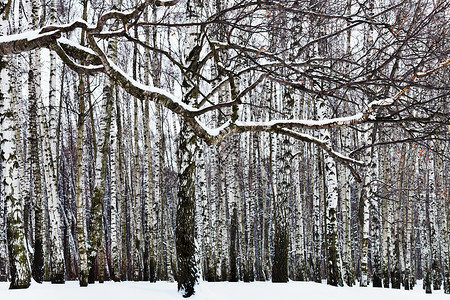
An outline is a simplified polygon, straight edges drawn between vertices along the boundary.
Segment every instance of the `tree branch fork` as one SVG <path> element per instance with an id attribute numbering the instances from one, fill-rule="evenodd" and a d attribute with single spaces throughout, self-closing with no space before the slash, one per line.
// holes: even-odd
<path id="1" fill-rule="evenodd" d="M 158 103 L 180 116 L 206 143 L 216 145 L 220 143 L 230 134 L 254 131 L 274 133 L 288 136 L 294 139 L 315 144 L 326 152 L 336 160 L 347 166 L 355 165 L 364 166 L 364 162 L 334 150 L 330 144 L 311 135 L 300 132 L 299 129 L 324 129 L 334 127 L 349 126 L 376 121 L 375 112 L 379 109 L 391 106 L 409 90 L 411 86 L 406 86 L 392 97 L 370 102 L 365 109 L 358 113 L 344 117 L 321 120 L 278 119 L 265 122 L 255 122 L 241 121 L 232 117 L 217 128 L 211 129 L 201 122 L 198 117 L 207 113 L 225 108 L 235 108 L 242 105 L 242 97 L 252 89 L 266 80 L 280 81 L 266 73 L 260 72 L 260 77 L 230 101 L 199 108 L 195 108 L 182 102 L 182 97 L 178 97 L 164 90 L 157 87 L 145 85 L 135 80 L 110 60 L 98 44 L 97 39 L 105 39 L 125 35 L 131 26 L 136 23 L 144 9 L 147 5 L 167 6 L 174 5 L 179 1 L 153 1 L 147 0 L 130 12 L 112 11 L 107 12 L 100 16 L 96 25 L 91 25 L 83 20 L 77 20 L 69 24 L 57 25 L 49 25 L 38 30 L 0 37 L 0 55 L 4 56 L 31 51 L 35 49 L 46 48 L 56 52 L 63 62 L 76 73 L 94 75 L 100 73 L 106 74 L 131 95 L 137 98 Z M 63 38 L 61 34 L 70 32 L 79 29 L 85 30 L 89 47 L 83 46 L 76 42 Z M 412 81 L 428 76 L 450 65 L 450 58 L 429 70 L 415 73 Z M 111 32 L 102 32 L 104 26 L 111 20 L 122 22 L 122 30 Z"/>

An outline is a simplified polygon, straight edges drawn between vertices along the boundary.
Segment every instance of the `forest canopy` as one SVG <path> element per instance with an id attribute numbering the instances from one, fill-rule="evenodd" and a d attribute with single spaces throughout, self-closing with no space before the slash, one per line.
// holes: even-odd
<path id="1" fill-rule="evenodd" d="M 31 282 L 79 280 L 81 286 L 103 280 L 176 280 L 183 296 L 190 297 L 199 278 L 210 281 L 299 280 L 321 281 L 325 277 L 329 285 L 369 285 L 411 289 L 421 277 L 427 293 L 442 286 L 450 294 L 449 220 L 450 46 L 450 1 L 406 0 L 247 1 L 169 0 L 87 0 L 75 1 L 1 0 L 0 4 L 1 106 L 2 184 L 0 205 L 0 280 L 11 280 L 11 288 L 27 288 Z"/>

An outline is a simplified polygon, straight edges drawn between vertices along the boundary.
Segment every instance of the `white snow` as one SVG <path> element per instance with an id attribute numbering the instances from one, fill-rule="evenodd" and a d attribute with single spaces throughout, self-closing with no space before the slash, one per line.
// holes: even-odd
<path id="1" fill-rule="evenodd" d="M 22 32 L 24 33 L 14 34 L 10 35 L 0 36 L 0 44 L 3 43 L 21 40 L 27 39 L 29 41 L 40 38 L 41 37 L 49 35 L 52 35 L 58 31 L 58 30 L 51 31 L 44 33 L 39 33 L 40 29 L 38 30 L 30 31 Z"/>
<path id="2" fill-rule="evenodd" d="M 211 136 L 217 136 L 221 134 L 223 130 L 224 130 L 230 126 L 231 124 L 231 120 L 229 120 L 220 126 L 216 128 L 210 128 L 205 124 L 197 117 L 195 119 L 200 126 Z"/>
<path id="3" fill-rule="evenodd" d="M 406 299 L 410 300 L 427 299 L 448 299 L 448 295 L 444 294 L 442 290 L 434 291 L 432 295 L 426 295 L 419 280 L 414 290 L 410 291 L 368 287 L 364 288 L 358 286 L 352 287 L 336 287 L 310 282 L 291 282 L 285 283 L 257 282 L 248 283 L 240 282 L 236 283 L 222 282 L 213 283 L 203 282 L 196 286 L 196 294 L 188 299 L 197 300 L 246 300 L 250 299 L 267 300 L 275 299 L 279 300 L 300 299 L 366 300 L 393 300 Z M 55 299 L 74 300 L 96 300 L 100 299 L 115 300 L 131 299 L 136 300 L 152 299 L 163 300 L 182 300 L 182 296 L 177 291 L 177 283 L 161 282 L 154 283 L 142 282 L 122 282 L 118 283 L 108 282 L 101 284 L 97 283 L 83 288 L 79 287 L 77 281 L 70 281 L 63 285 L 53 285 L 49 283 L 38 284 L 33 282 L 30 288 L 22 290 L 8 290 L 9 282 L 0 282 L 0 299 L 10 300 L 38 300 L 42 299 L 49 300 Z"/>
<path id="4" fill-rule="evenodd" d="M 342 125 L 347 124 L 354 121 L 360 120 L 364 115 L 361 113 L 357 113 L 357 114 L 345 117 L 334 118 L 319 120 L 308 120 L 286 119 L 281 119 L 273 120 L 265 122 L 248 122 L 236 121 L 236 125 L 241 126 L 250 126 L 269 127 L 277 125 L 283 126 L 287 126 L 292 125 L 290 126 L 308 127 L 323 126 L 336 124 L 337 125 Z"/>
<path id="5" fill-rule="evenodd" d="M 95 56 L 97 55 L 92 49 L 82 46 L 78 43 L 63 37 L 62 37 L 58 39 L 58 42 L 61 44 L 66 44 L 70 46 L 74 47 L 80 50 Z"/>
<path id="6" fill-rule="evenodd" d="M 394 103 L 394 98 L 388 98 L 384 99 L 373 101 L 368 105 L 369 108 L 373 108 L 375 106 L 388 106 Z"/>
<path id="7" fill-rule="evenodd" d="M 131 84 L 135 87 L 141 90 L 146 92 L 159 94 L 164 96 L 172 101 L 172 102 L 177 104 L 187 111 L 195 112 L 200 110 L 193 107 L 182 102 L 182 98 L 175 95 L 163 89 L 153 86 L 146 85 L 133 79 L 130 75 L 125 72 L 120 68 L 113 62 L 108 58 L 108 63 L 112 69 L 113 69 L 127 80 Z"/>

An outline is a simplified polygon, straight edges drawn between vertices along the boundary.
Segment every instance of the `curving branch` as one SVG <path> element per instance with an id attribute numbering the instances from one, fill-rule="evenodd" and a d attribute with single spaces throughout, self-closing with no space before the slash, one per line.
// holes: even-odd
<path id="1" fill-rule="evenodd" d="M 204 97 L 202 104 L 228 84 L 232 85 L 233 77 L 252 70 L 259 70 L 260 75 L 253 83 L 234 95 L 232 101 L 213 104 L 203 108 L 195 108 L 186 104 L 179 98 L 160 88 L 143 84 L 135 80 L 110 60 L 97 43 L 96 38 L 107 38 L 121 36 L 150 50 L 160 52 L 168 58 L 183 71 L 183 65 L 179 63 L 167 52 L 149 46 L 128 34 L 129 27 L 136 26 L 141 15 L 147 6 L 169 6 L 176 5 L 179 1 L 164 1 L 146 0 L 132 10 L 125 12 L 115 10 L 109 11 L 100 16 L 96 25 L 91 25 L 81 19 L 68 24 L 46 26 L 39 30 L 19 34 L 0 37 L 0 55 L 16 54 L 39 48 L 48 48 L 56 52 L 65 64 L 77 73 L 91 74 L 104 73 L 119 84 L 129 94 L 140 99 L 160 104 L 178 115 L 192 128 L 196 135 L 203 139 L 207 144 L 217 144 L 223 141 L 230 134 L 252 131 L 269 132 L 289 136 L 295 139 L 316 144 L 338 161 L 347 166 L 354 165 L 363 165 L 364 163 L 336 151 L 327 143 L 310 135 L 299 132 L 292 129 L 321 129 L 340 126 L 348 126 L 376 121 L 375 113 L 379 108 L 392 106 L 412 87 L 416 80 L 426 77 L 450 65 L 450 59 L 431 69 L 423 72 L 411 71 L 412 79 L 405 87 L 392 97 L 370 102 L 362 112 L 350 116 L 323 120 L 300 120 L 296 119 L 282 120 L 272 120 L 268 122 L 249 122 L 237 121 L 237 115 L 233 115 L 230 120 L 215 129 L 211 129 L 204 125 L 197 117 L 207 113 L 225 108 L 236 108 L 238 104 L 242 104 L 242 98 L 266 79 L 291 86 L 311 93 L 324 94 L 299 83 L 291 82 L 274 77 L 268 69 L 277 66 L 286 67 L 290 70 L 298 72 L 297 67 L 305 66 L 315 62 L 323 62 L 324 58 L 312 58 L 306 61 L 298 62 L 289 62 L 267 51 L 239 45 L 230 42 L 226 43 L 214 41 L 210 41 L 211 47 L 218 47 L 221 51 L 234 50 L 252 53 L 265 59 L 270 58 L 271 62 L 266 62 L 240 70 L 235 74 L 231 71 L 223 68 L 223 72 L 229 74 L 228 78 L 223 80 Z M 82 46 L 75 42 L 61 37 L 62 33 L 67 33 L 80 28 L 85 29 L 89 47 Z M 110 20 L 120 21 L 123 25 L 122 29 L 110 32 L 102 31 Z M 344 30 L 348 29 L 357 24 L 366 22 L 367 20 L 347 20 L 350 16 L 343 16 L 350 24 Z M 162 25 L 157 23 L 148 25 Z"/>

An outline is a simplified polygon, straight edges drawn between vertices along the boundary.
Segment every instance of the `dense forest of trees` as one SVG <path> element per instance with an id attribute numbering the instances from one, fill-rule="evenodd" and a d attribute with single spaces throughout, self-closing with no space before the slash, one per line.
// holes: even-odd
<path id="1" fill-rule="evenodd" d="M 420 278 L 427 293 L 440 288 L 450 294 L 450 180 L 450 0 L 283 0 L 275 1 L 165 0 L 0 0 L 0 87 L 1 156 L 0 237 L 0 281 L 11 281 L 10 288 L 27 288 L 31 282 L 78 280 L 81 286 L 103 280 L 138 281 L 175 280 L 184 297 L 192 296 L 197 281 L 263 281 L 284 282 L 291 280 L 327 281 L 331 286 L 354 285 L 411 289 Z"/>

